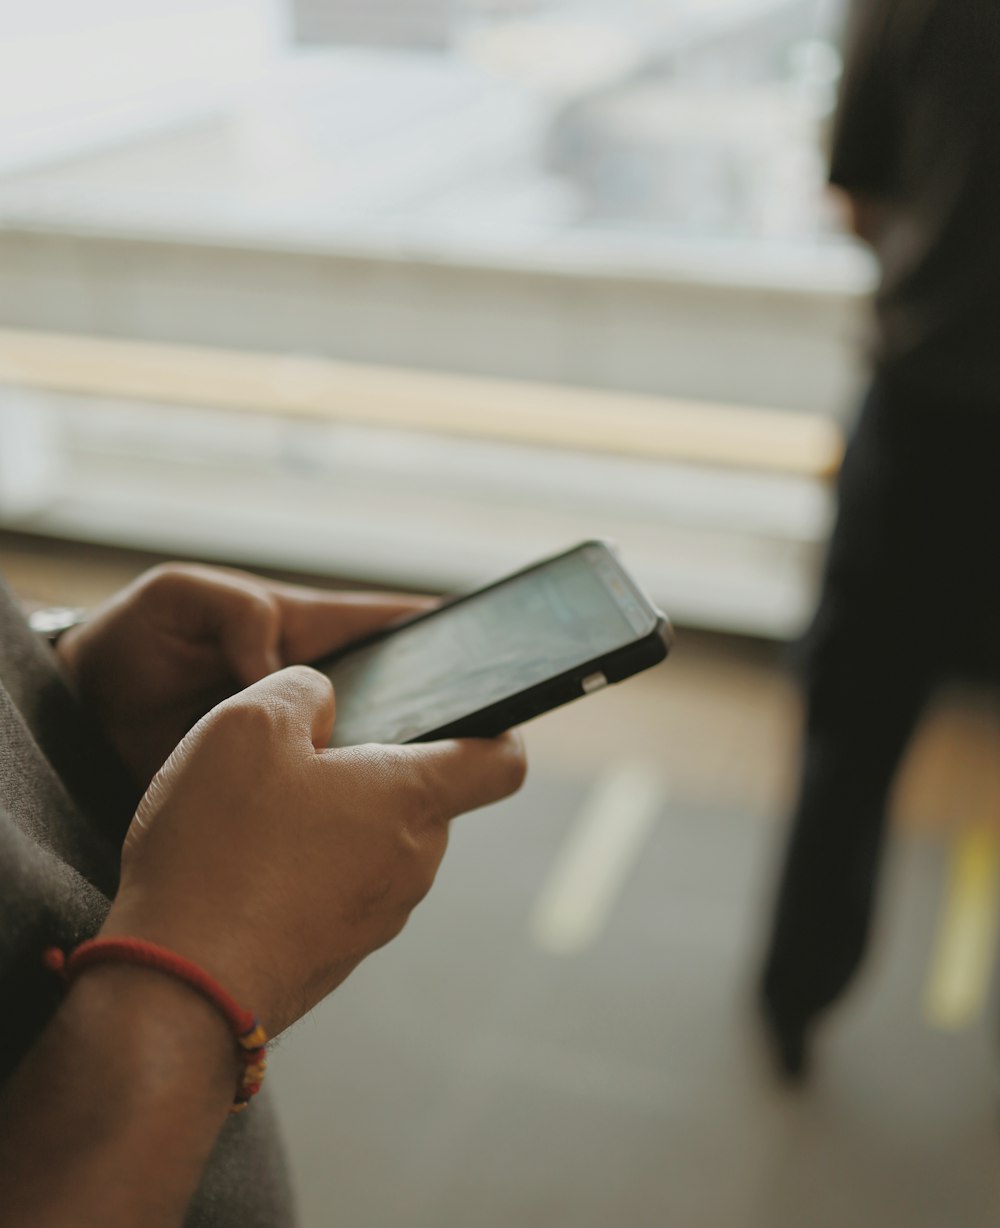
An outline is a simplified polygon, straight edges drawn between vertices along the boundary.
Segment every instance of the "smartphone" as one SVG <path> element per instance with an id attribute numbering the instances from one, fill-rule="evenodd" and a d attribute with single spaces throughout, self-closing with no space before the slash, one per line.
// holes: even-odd
<path id="1" fill-rule="evenodd" d="M 572 700 L 649 668 L 665 658 L 673 638 L 669 623 L 624 568 L 610 543 L 595 539 L 535 564 L 473 592 L 449 599 L 436 608 L 394 624 L 313 664 L 330 678 L 335 686 L 337 713 L 331 747 L 372 742 L 397 744 L 453 737 L 491 737 Z"/>

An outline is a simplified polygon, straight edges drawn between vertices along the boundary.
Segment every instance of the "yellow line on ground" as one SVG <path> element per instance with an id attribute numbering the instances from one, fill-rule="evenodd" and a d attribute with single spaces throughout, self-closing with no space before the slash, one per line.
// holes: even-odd
<path id="1" fill-rule="evenodd" d="M 655 826 L 665 800 L 665 781 L 640 763 L 625 762 L 612 767 L 597 779 L 555 860 L 529 918 L 529 929 L 535 945 L 550 955 L 574 956 L 592 944 L 605 926 Z"/>
<path id="2" fill-rule="evenodd" d="M 1000 910 L 1000 835 L 992 828 L 976 827 L 963 832 L 953 847 L 947 886 L 939 921 L 937 939 L 924 992 L 923 1014 L 927 1023 L 938 1030 L 957 1031 L 970 1027 L 982 1013 L 990 986 L 997 936 L 998 914 Z"/>

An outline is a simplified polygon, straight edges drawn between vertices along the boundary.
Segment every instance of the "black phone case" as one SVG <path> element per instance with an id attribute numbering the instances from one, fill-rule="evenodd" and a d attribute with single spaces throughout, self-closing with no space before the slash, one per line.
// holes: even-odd
<path id="1" fill-rule="evenodd" d="M 671 625 L 627 573 L 609 541 L 591 540 L 512 573 L 489 585 L 446 600 L 433 609 L 379 631 L 313 664 L 321 673 L 342 657 L 387 637 L 400 627 L 434 616 L 438 611 L 461 603 L 505 584 L 515 578 L 543 568 L 558 560 L 581 550 L 598 546 L 608 551 L 635 593 L 657 618 L 651 632 L 615 651 L 592 659 L 515 695 L 487 706 L 460 719 L 422 734 L 407 741 L 421 742 L 460 737 L 495 737 L 507 730 L 583 696 L 583 681 L 597 673 L 602 673 L 610 686 L 662 661 L 667 655 L 674 638 Z"/>
<path id="2" fill-rule="evenodd" d="M 603 673 L 609 684 L 615 683 L 658 663 L 666 657 L 670 646 L 669 624 L 661 617 L 655 631 L 646 637 L 610 654 L 597 658 L 516 695 L 411 740 L 417 742 L 456 737 L 494 737 L 507 730 L 583 696 L 583 680 L 598 672 Z"/>

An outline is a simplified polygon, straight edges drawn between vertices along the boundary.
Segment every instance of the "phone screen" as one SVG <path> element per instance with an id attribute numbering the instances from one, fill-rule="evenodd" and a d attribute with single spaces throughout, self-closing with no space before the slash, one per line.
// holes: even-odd
<path id="1" fill-rule="evenodd" d="M 649 614 L 627 588 L 613 559 L 602 546 L 586 546 L 404 627 L 322 668 L 335 684 L 337 715 L 331 746 L 348 746 L 367 742 L 404 743 L 633 642 L 648 626 Z"/>

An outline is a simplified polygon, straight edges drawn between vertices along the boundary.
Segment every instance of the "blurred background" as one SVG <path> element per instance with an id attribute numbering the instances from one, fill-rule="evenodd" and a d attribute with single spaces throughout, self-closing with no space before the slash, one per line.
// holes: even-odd
<path id="1" fill-rule="evenodd" d="M 53 0 L 0 6 L 0 567 L 26 601 L 91 603 L 161 557 L 195 557 L 313 581 L 445 591 L 473 585 L 586 537 L 607 535 L 682 631 L 667 666 L 542 720 L 526 731 L 534 774 L 518 799 L 459 824 L 438 888 L 404 934 L 277 1048 L 273 1071 L 306 1226 L 737 1226 L 994 1224 L 1000 1210 L 992 984 L 998 890 L 996 710 L 976 693 L 946 694 L 922 729 L 896 798 L 896 837 L 872 970 L 830 1027 L 816 1081 L 795 1096 L 775 1087 L 760 1052 L 750 994 L 773 862 L 794 776 L 799 712 L 786 655 L 812 610 L 845 430 L 863 374 L 862 333 L 875 271 L 825 191 L 826 137 L 841 69 L 842 0 Z"/>

